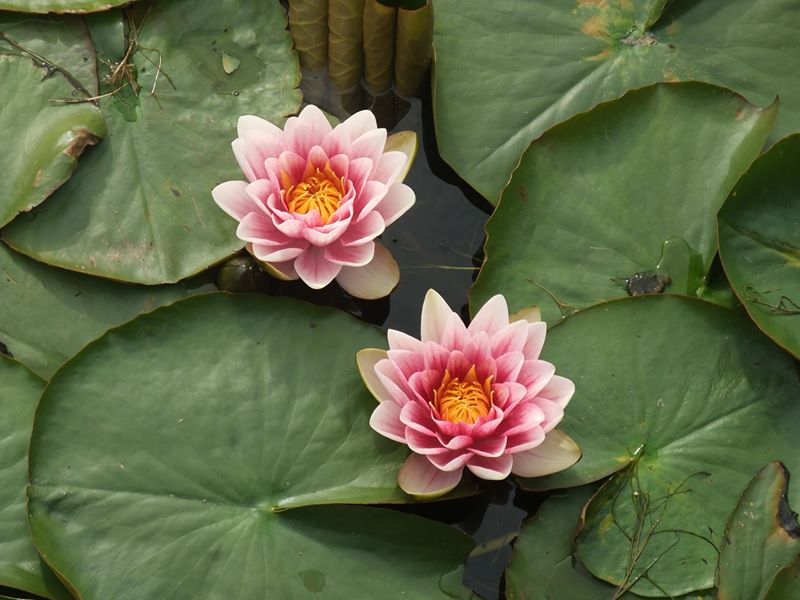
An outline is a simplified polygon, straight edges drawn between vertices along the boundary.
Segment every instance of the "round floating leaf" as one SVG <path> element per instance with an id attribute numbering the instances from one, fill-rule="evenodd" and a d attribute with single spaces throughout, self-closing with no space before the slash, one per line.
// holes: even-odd
<path id="1" fill-rule="evenodd" d="M 43 397 L 36 418 L 31 451 L 30 523 L 37 547 L 86 600 L 114 597 L 138 598 L 195 597 L 218 599 L 294 598 L 320 591 L 333 598 L 375 597 L 438 598 L 440 577 L 458 566 L 469 552 L 469 541 L 448 527 L 386 509 L 312 505 L 407 501 L 396 485 L 396 475 L 407 449 L 374 433 L 367 423 L 375 402 L 362 384 L 355 365 L 356 350 L 382 344 L 384 334 L 339 312 L 286 299 L 241 295 L 213 294 L 188 299 L 125 324 L 89 346 L 56 374 Z"/>
<path id="2" fill-rule="evenodd" d="M 800 383 L 794 361 L 762 335 L 740 314 L 700 300 L 668 295 L 648 296 L 605 303 L 571 316 L 550 332 L 543 356 L 576 383 L 576 392 L 559 427 L 583 449 L 582 460 L 568 470 L 552 476 L 521 481 L 526 488 L 545 489 L 585 484 L 623 469 L 588 505 L 585 527 L 578 538 L 577 554 L 593 574 L 616 585 L 633 583 L 633 592 L 649 596 L 677 595 L 713 587 L 717 555 L 727 520 L 754 471 L 771 460 L 782 459 L 790 470 L 800 464 L 795 442 L 800 436 L 800 405 L 796 397 Z M 648 569 L 649 580 L 639 574 Z"/>
<path id="3" fill-rule="evenodd" d="M 549 497 L 530 520 L 525 524 L 515 545 L 512 560 L 506 572 L 506 594 L 510 600 L 607 600 L 615 594 L 615 588 L 574 567 L 572 553 L 575 533 L 580 521 L 582 508 L 588 502 L 596 488 L 592 486 L 583 486 Z M 702 593 L 680 597 L 684 600 L 711 600 L 712 593 Z M 641 597 L 629 592 L 620 594 L 617 598 L 634 600 Z"/>
<path id="4" fill-rule="evenodd" d="M 23 366 L 0 354 L 0 379 L 2 386 L 0 397 L 0 475 L 0 586 L 15 588 L 56 600 L 71 598 L 51 572 L 42 563 L 30 539 L 26 518 L 25 489 L 28 483 L 27 454 L 35 407 L 46 382 L 34 376 Z"/>
<path id="5" fill-rule="evenodd" d="M 0 10 L 35 13 L 87 13 L 106 10 L 129 3 L 132 0 L 0 0 Z"/>
<path id="6" fill-rule="evenodd" d="M 719 232 L 720 256 L 729 279 L 746 310 L 761 330 L 800 359 L 800 216 L 800 175 L 796 169 L 800 156 L 800 136 L 791 136 L 777 144 L 757 161 L 737 185 L 719 215 Z"/>
<path id="7" fill-rule="evenodd" d="M 434 108 L 437 126 L 437 141 L 442 155 L 464 179 L 495 204 L 527 146 L 554 125 L 633 89 L 661 81 L 696 80 L 732 88 L 760 106 L 769 104 L 779 93 L 783 104 L 775 138 L 800 130 L 800 79 L 791 75 L 800 71 L 800 53 L 786 51 L 795 48 L 800 29 L 800 12 L 794 0 L 745 0 L 678 2 L 659 0 L 585 0 L 554 2 L 548 0 L 442 0 L 437 2 L 434 44 L 436 51 Z M 630 150 L 624 146 L 607 151 L 618 158 L 631 156 Z"/>
<path id="8" fill-rule="evenodd" d="M 98 42 L 101 92 L 114 93 L 100 102 L 109 127 L 109 139 L 83 159 L 81 169 L 51 199 L 26 218 L 20 218 L 4 231 L 4 238 L 16 249 L 49 264 L 124 281 L 151 284 L 176 281 L 194 274 L 234 253 L 244 245 L 235 235 L 235 224 L 211 199 L 210 190 L 223 180 L 242 179 L 228 142 L 235 137 L 237 116 L 254 113 L 276 122 L 299 107 L 297 59 L 292 50 L 283 9 L 277 0 L 253 5 L 228 0 L 199 4 L 190 0 L 169 0 L 155 4 L 138 4 L 115 17 L 128 19 L 126 30 L 129 39 L 112 37 L 116 31 L 122 37 L 124 29 L 106 21 L 92 22 L 92 32 Z M 127 67 L 117 68 L 130 41 L 134 42 Z M 240 62 L 233 72 L 223 64 L 223 54 Z"/>
<path id="9" fill-rule="evenodd" d="M 725 537 L 722 544 L 718 572 L 718 600 L 736 600 L 742 598 L 763 599 L 780 569 L 790 566 L 800 553 L 800 529 L 795 514 L 791 511 L 786 494 L 788 486 L 788 473 L 780 463 L 772 462 L 764 467 L 753 479 L 743 494 L 729 520 Z"/>
<path id="10" fill-rule="evenodd" d="M 788 567 L 779 572 L 764 600 L 800 600 L 800 558 L 798 558 Z"/>
<path id="11" fill-rule="evenodd" d="M 628 281 L 637 282 L 637 272 L 657 274 L 655 292 L 667 287 L 668 291 L 693 294 L 707 272 L 716 252 L 716 214 L 738 178 L 758 155 L 772 125 L 778 106 L 759 110 L 731 92 L 700 83 L 655 85 L 629 94 L 554 128 L 529 148 L 487 227 L 486 260 L 473 290 L 472 307 L 479 307 L 495 293 L 504 293 L 513 311 L 533 304 L 541 307 L 544 319 L 551 323 L 566 312 L 637 291 Z"/>
<path id="12" fill-rule="evenodd" d="M 158 306 L 169 303 L 194 291 L 185 285 L 146 287 L 121 284 L 81 275 L 46 266 L 11 251 L 0 243 L 0 340 L 14 357 L 42 378 L 48 379 L 65 360 L 75 354 L 88 342 L 98 337 L 106 331 Z"/>
<path id="13" fill-rule="evenodd" d="M 68 178 L 76 167 L 78 158 L 87 145 L 94 145 L 106 134 L 106 127 L 100 110 L 90 103 L 74 104 L 59 104 L 55 102 L 86 97 L 96 91 L 94 69 L 86 66 L 94 65 L 95 55 L 85 27 L 74 19 L 59 21 L 42 18 L 0 16 L 0 107 L 0 136 L 3 140 L 0 150 L 0 163 L 5 167 L 0 183 L 0 227 L 8 223 L 20 212 L 29 210 L 44 200 Z"/>

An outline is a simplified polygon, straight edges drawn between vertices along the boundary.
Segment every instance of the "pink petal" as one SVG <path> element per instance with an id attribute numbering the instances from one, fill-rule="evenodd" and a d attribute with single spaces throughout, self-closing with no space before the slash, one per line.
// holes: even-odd
<path id="1" fill-rule="evenodd" d="M 365 186 L 369 180 L 369 175 L 373 164 L 371 160 L 367 158 L 360 158 L 349 161 L 347 181 L 351 182 L 355 194 L 359 197 L 363 192 Z"/>
<path id="2" fill-rule="evenodd" d="M 497 373 L 496 378 L 498 382 L 512 382 L 516 380 L 525 363 L 525 358 L 522 352 L 510 352 L 496 358 L 496 365 Z"/>
<path id="3" fill-rule="evenodd" d="M 355 203 L 355 213 L 358 215 L 356 219 L 358 221 L 364 218 L 374 210 L 384 198 L 388 191 L 388 186 L 377 181 L 369 180 L 365 184 Z"/>
<path id="4" fill-rule="evenodd" d="M 570 437 L 556 429 L 547 434 L 544 441 L 537 447 L 513 455 L 513 465 L 512 469 L 514 474 L 523 477 L 538 477 L 552 474 L 568 468 L 577 462 L 581 455 L 580 449 Z"/>
<path id="5" fill-rule="evenodd" d="M 442 374 L 446 368 L 450 353 L 450 352 L 438 344 L 433 342 L 422 344 L 422 353 L 426 369 L 432 369 Z"/>
<path id="6" fill-rule="evenodd" d="M 460 378 L 467 374 L 472 365 L 472 363 L 468 361 L 463 352 L 455 350 L 449 354 L 447 365 L 447 369 L 451 375 L 451 376 Z"/>
<path id="7" fill-rule="evenodd" d="M 248 144 L 244 139 L 236 138 L 231 144 L 234 155 L 242 171 L 247 179 L 251 182 L 266 177 L 267 173 L 262 156 L 252 144 Z"/>
<path id="8" fill-rule="evenodd" d="M 538 395 L 555 403 L 563 409 L 568 403 L 572 397 L 575 391 L 575 384 L 570 380 L 562 376 L 554 375 L 542 389 L 538 393 Z"/>
<path id="9" fill-rule="evenodd" d="M 439 342 L 442 347 L 448 350 L 452 350 L 464 348 L 467 342 L 467 330 L 459 315 L 452 313 L 446 323 Z"/>
<path id="10" fill-rule="evenodd" d="M 502 382 L 494 384 L 494 404 L 506 410 L 508 410 L 524 399 L 528 394 L 527 388 L 523 385 L 516 382 Z"/>
<path id="11" fill-rule="evenodd" d="M 378 362 L 387 358 L 387 352 L 384 350 L 369 348 L 358 351 L 356 355 L 356 359 L 359 372 L 367 388 L 374 397 L 380 402 L 391 401 L 392 397 L 383 385 L 375 372 L 375 367 Z"/>
<path id="12" fill-rule="evenodd" d="M 303 237 L 316 246 L 325 247 L 335 243 L 346 231 L 350 223 L 350 217 L 348 214 L 343 220 L 333 222 L 317 227 L 306 227 L 303 231 Z M 319 213 L 315 209 L 312 213 Z"/>
<path id="13" fill-rule="evenodd" d="M 443 454 L 451 451 L 444 447 L 436 436 L 432 436 L 410 427 L 405 427 L 405 436 L 406 442 L 412 451 L 419 454 L 430 455 L 434 455 Z"/>
<path id="14" fill-rule="evenodd" d="M 310 127 L 315 141 L 315 145 L 320 145 L 325 137 L 332 132 L 333 128 L 324 114 L 317 106 L 309 104 L 298 114 L 298 119 L 307 123 Z"/>
<path id="15" fill-rule="evenodd" d="M 463 353 L 468 363 L 478 366 L 476 370 L 479 377 L 484 379 L 489 376 L 494 374 L 494 360 L 491 354 L 489 338 L 485 332 L 478 332 L 478 334 L 469 337 L 463 347 Z"/>
<path id="16" fill-rule="evenodd" d="M 545 432 L 546 433 L 555 428 L 556 425 L 563 419 L 564 411 L 557 403 L 542 397 L 541 394 L 535 399 L 535 403 L 542 409 L 545 417 L 542 423 L 542 427 Z"/>
<path id="17" fill-rule="evenodd" d="M 491 337 L 496 333 L 509 325 L 508 310 L 507 304 L 505 298 L 499 294 L 491 298 L 479 311 L 469 326 L 469 332 L 474 333 L 481 331 L 485 331 Z"/>
<path id="18" fill-rule="evenodd" d="M 268 247 L 277 246 L 283 247 L 293 244 L 294 240 L 281 233 L 274 225 L 271 219 L 262 212 L 252 212 L 244 216 L 237 228 L 236 234 L 239 239 Z M 279 248 L 273 248 L 274 251 Z"/>
<path id="19" fill-rule="evenodd" d="M 442 470 L 447 471 L 461 470 L 473 457 L 473 453 L 462 450 L 456 450 L 434 455 L 429 455 L 428 458 L 433 465 Z"/>
<path id="20" fill-rule="evenodd" d="M 379 379 L 395 402 L 402 406 L 412 401 L 416 396 L 409 386 L 408 382 L 396 366 L 391 360 L 377 362 L 375 367 L 375 371 Z"/>
<path id="21" fill-rule="evenodd" d="M 394 222 L 414 205 L 415 201 L 415 195 L 412 189 L 408 186 L 402 183 L 394 183 L 388 190 L 382 201 L 379 203 L 375 209 L 383 218 L 387 226 Z"/>
<path id="22" fill-rule="evenodd" d="M 409 335 L 397 330 L 389 329 L 387 335 L 389 345 L 392 350 L 408 350 L 418 352 L 424 351 L 425 344 Z"/>
<path id="23" fill-rule="evenodd" d="M 449 450 L 462 450 L 469 447 L 472 452 L 473 440 L 471 436 L 464 434 L 453 436 L 448 436 L 438 431 L 436 436 L 438 440 L 443 446 Z"/>
<path id="24" fill-rule="evenodd" d="M 382 128 L 378 128 L 367 132 L 357 138 L 352 140 L 350 155 L 357 158 L 364 157 L 370 158 L 373 162 L 373 164 L 377 164 L 381 157 L 386 143 L 387 135 L 386 129 Z"/>
<path id="25" fill-rule="evenodd" d="M 216 186 L 212 191 L 212 197 L 219 207 L 229 215 L 239 221 L 250 212 L 258 211 L 259 207 L 255 203 L 251 197 L 246 192 L 247 182 L 241 181 L 227 181 Z"/>
<path id="26" fill-rule="evenodd" d="M 382 216 L 376 212 L 370 212 L 366 217 L 355 223 L 351 223 L 340 239 L 341 243 L 347 246 L 352 245 L 359 245 L 374 239 L 383 232 L 385 228 Z"/>
<path id="27" fill-rule="evenodd" d="M 276 166 L 278 171 L 286 173 L 289 177 L 293 185 L 302 182 L 307 162 L 304 156 L 301 156 L 293 151 L 288 150 L 281 153 L 277 161 L 277 166 L 273 165 L 273 160 L 269 158 L 266 162 L 266 167 L 271 170 L 274 170 Z"/>
<path id="28" fill-rule="evenodd" d="M 406 168 L 409 158 L 403 151 L 389 151 L 382 154 L 371 176 L 372 178 L 390 186 L 398 180 Z"/>
<path id="29" fill-rule="evenodd" d="M 535 323 L 529 323 L 527 326 L 527 339 L 522 350 L 527 360 L 534 360 L 538 359 L 545 341 L 547 330 L 546 323 L 540 321 Z"/>
<path id="30" fill-rule="evenodd" d="M 299 276 L 307 285 L 313 289 L 320 289 L 328 285 L 339 273 L 342 267 L 327 260 L 324 256 L 324 248 L 319 248 L 311 245 L 307 250 L 297 257 L 294 266 Z"/>
<path id="31" fill-rule="evenodd" d="M 425 403 L 430 402 L 433 398 L 433 392 L 441 383 L 442 377 L 442 373 L 437 370 L 428 369 L 413 374 L 408 380 L 409 385 L 415 394 L 418 400 Z"/>
<path id="32" fill-rule="evenodd" d="M 476 441 L 471 445 L 470 450 L 472 452 L 477 456 L 492 458 L 497 458 L 506 452 L 507 441 L 505 436 L 497 436 L 495 437 L 487 438 Z"/>
<path id="33" fill-rule="evenodd" d="M 540 360 L 531 361 L 525 360 L 517 377 L 517 381 L 526 386 L 529 395 L 534 396 L 540 393 L 543 388 L 552 380 L 555 372 L 555 367 L 551 363 Z"/>
<path id="34" fill-rule="evenodd" d="M 412 453 L 403 464 L 398 473 L 398 485 L 406 493 L 419 498 L 428 499 L 442 496 L 457 486 L 462 476 L 462 469 L 448 471 L 442 471 L 435 467 L 426 457 Z"/>
<path id="35" fill-rule="evenodd" d="M 529 450 L 538 446 L 545 440 L 545 431 L 540 427 L 535 427 L 520 432 L 513 435 L 508 436 L 506 451 L 509 455 Z"/>
<path id="36" fill-rule="evenodd" d="M 430 409 L 423 406 L 416 402 L 409 402 L 402 406 L 400 420 L 405 426 L 409 428 L 430 436 L 435 436 L 437 429 L 430 413 Z"/>
<path id="37" fill-rule="evenodd" d="M 450 317 L 453 313 L 445 301 L 438 293 L 431 289 L 427 293 L 423 303 L 421 321 L 421 340 L 424 342 L 431 341 L 439 343 L 440 338 Z"/>
<path id="38" fill-rule="evenodd" d="M 296 238 L 301 238 L 305 239 L 304 233 L 307 228 L 308 230 L 308 225 L 302 220 L 294 218 L 290 218 L 290 219 L 280 222 L 275 223 L 277 229 L 289 237 Z"/>
<path id="39" fill-rule="evenodd" d="M 491 337 L 491 352 L 493 356 L 497 357 L 510 352 L 522 352 L 528 337 L 528 324 L 523 321 L 518 321 L 500 330 Z M 483 331 L 478 333 L 484 334 Z"/>
<path id="40" fill-rule="evenodd" d="M 370 418 L 369 423 L 373 430 L 388 438 L 401 443 L 406 443 L 405 433 L 406 429 L 404 425 L 400 422 L 400 408 L 395 402 L 381 402 L 374 410 Z"/>
<path id="41" fill-rule="evenodd" d="M 307 158 L 307 163 L 310 163 L 312 169 L 316 169 L 323 170 L 329 163 L 329 158 L 327 154 L 321 146 L 315 144 L 309 151 Z M 308 164 L 306 168 L 308 169 Z"/>
<path id="42" fill-rule="evenodd" d="M 325 256 L 327 260 L 345 266 L 358 267 L 362 267 L 366 265 L 373 259 L 375 251 L 375 242 L 370 241 L 358 246 L 345 246 L 337 242 L 325 247 Z"/>
<path id="43" fill-rule="evenodd" d="M 238 118 L 237 129 L 237 135 L 242 138 L 247 131 L 257 131 L 277 137 L 278 139 L 282 139 L 283 135 L 282 129 L 267 121 L 259 117 L 251 115 L 244 115 Z"/>
<path id="44" fill-rule="evenodd" d="M 399 267 L 389 251 L 381 244 L 376 242 L 374 255 L 370 263 L 361 267 L 342 267 L 340 272 L 336 279 L 340 286 L 351 295 L 357 298 L 368 299 L 377 299 L 389 295 L 399 282 Z"/>
<path id="45" fill-rule="evenodd" d="M 371 130 L 377 129 L 377 125 L 374 114 L 368 110 L 362 110 L 352 115 L 347 119 L 335 127 L 334 132 L 338 135 L 346 135 L 350 140 L 354 140 Z"/>
<path id="46" fill-rule="evenodd" d="M 513 410 L 506 412 L 505 418 L 498 430 L 498 435 L 513 436 L 534 429 L 539 428 L 544 421 L 545 417 L 545 413 L 539 406 L 529 400 L 518 405 Z"/>
<path id="47" fill-rule="evenodd" d="M 284 142 L 287 149 L 305 158 L 313 146 L 322 144 L 323 138 L 316 139 L 312 126 L 296 117 L 290 117 L 287 121 L 284 127 Z"/>
<path id="48" fill-rule="evenodd" d="M 306 253 L 309 245 L 303 240 L 296 240 L 292 239 L 284 245 L 278 246 L 261 244 L 257 242 L 252 242 L 252 253 L 258 260 L 270 263 L 280 263 L 296 259 Z"/>
<path id="49" fill-rule="evenodd" d="M 511 455 L 502 455 L 496 458 L 473 456 L 466 466 L 473 474 L 482 479 L 489 480 L 500 480 L 504 479 L 510 474 L 513 462 Z"/>
<path id="50" fill-rule="evenodd" d="M 424 356 L 420 353 L 407 350 L 399 350 L 391 349 L 387 352 L 387 356 L 399 370 L 403 377 L 407 379 L 416 373 L 426 370 Z"/>

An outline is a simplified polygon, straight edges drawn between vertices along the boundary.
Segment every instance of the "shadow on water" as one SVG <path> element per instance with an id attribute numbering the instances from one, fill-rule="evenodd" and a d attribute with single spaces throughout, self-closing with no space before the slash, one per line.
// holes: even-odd
<path id="1" fill-rule="evenodd" d="M 388 228 L 380 238 L 393 254 L 401 269 L 400 283 L 389 298 L 373 301 L 354 299 L 334 283 L 322 290 L 313 291 L 300 282 L 282 282 L 260 273 L 257 289 L 271 295 L 288 296 L 340 309 L 385 329 L 398 329 L 415 336 L 419 335 L 421 305 L 428 289 L 435 288 L 454 310 L 459 310 L 464 318 L 468 318 L 468 291 L 481 265 L 484 228 L 492 207 L 451 169 L 438 154 L 430 98 L 400 98 L 392 92 L 374 97 L 360 87 L 344 95 L 336 93 L 324 73 L 304 73 L 302 88 L 306 102 L 315 104 L 341 120 L 363 108 L 372 109 L 380 126 L 390 131 L 414 130 L 418 135 L 419 151 L 405 182 L 416 192 L 416 204 L 410 211 Z M 504 599 L 503 574 L 511 556 L 511 544 L 518 534 L 523 520 L 534 512 L 545 496 L 520 491 L 512 480 L 500 482 L 482 482 L 484 493 L 472 498 L 412 505 L 387 507 L 405 512 L 410 512 L 448 524 L 471 536 L 477 545 L 466 563 L 463 583 L 486 600 Z"/>

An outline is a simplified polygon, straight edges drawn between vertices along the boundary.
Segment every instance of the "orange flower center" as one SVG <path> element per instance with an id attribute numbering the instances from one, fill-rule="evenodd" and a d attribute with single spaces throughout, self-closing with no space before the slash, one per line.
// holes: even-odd
<path id="1" fill-rule="evenodd" d="M 451 377 L 450 373 L 446 370 L 439 388 L 434 391 L 434 398 L 431 404 L 445 420 L 455 423 L 463 422 L 472 425 L 481 417 L 487 416 L 493 404 L 492 375 L 482 382 L 478 380 L 476 373 L 476 367 L 473 365 L 463 380 Z"/>
<path id="2" fill-rule="evenodd" d="M 323 169 L 315 168 L 309 163 L 306 168 L 302 182 L 292 186 L 287 174 L 281 172 L 282 186 L 285 191 L 285 200 L 287 208 L 290 212 L 298 214 L 306 214 L 314 210 L 318 211 L 323 224 L 327 223 L 339 207 L 344 193 L 344 178 L 338 176 L 327 163 Z"/>

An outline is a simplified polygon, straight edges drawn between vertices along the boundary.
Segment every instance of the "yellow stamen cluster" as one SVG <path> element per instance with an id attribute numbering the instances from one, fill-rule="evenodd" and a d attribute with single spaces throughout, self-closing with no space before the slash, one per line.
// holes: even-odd
<path id="1" fill-rule="evenodd" d="M 293 213 L 306 214 L 314 210 L 318 211 L 323 224 L 327 223 L 339 207 L 345 191 L 344 178 L 338 176 L 328 163 L 323 169 L 315 168 L 309 163 L 306 168 L 302 182 L 292 186 L 287 175 L 283 172 L 281 177 L 285 193 L 285 202 L 288 210 Z"/>
<path id="2" fill-rule="evenodd" d="M 440 387 L 434 391 L 434 397 L 431 404 L 438 412 L 442 418 L 454 423 L 463 422 L 472 425 L 481 417 L 487 416 L 493 404 L 492 375 L 481 383 L 477 377 L 474 364 L 462 380 L 452 377 L 446 369 Z"/>

